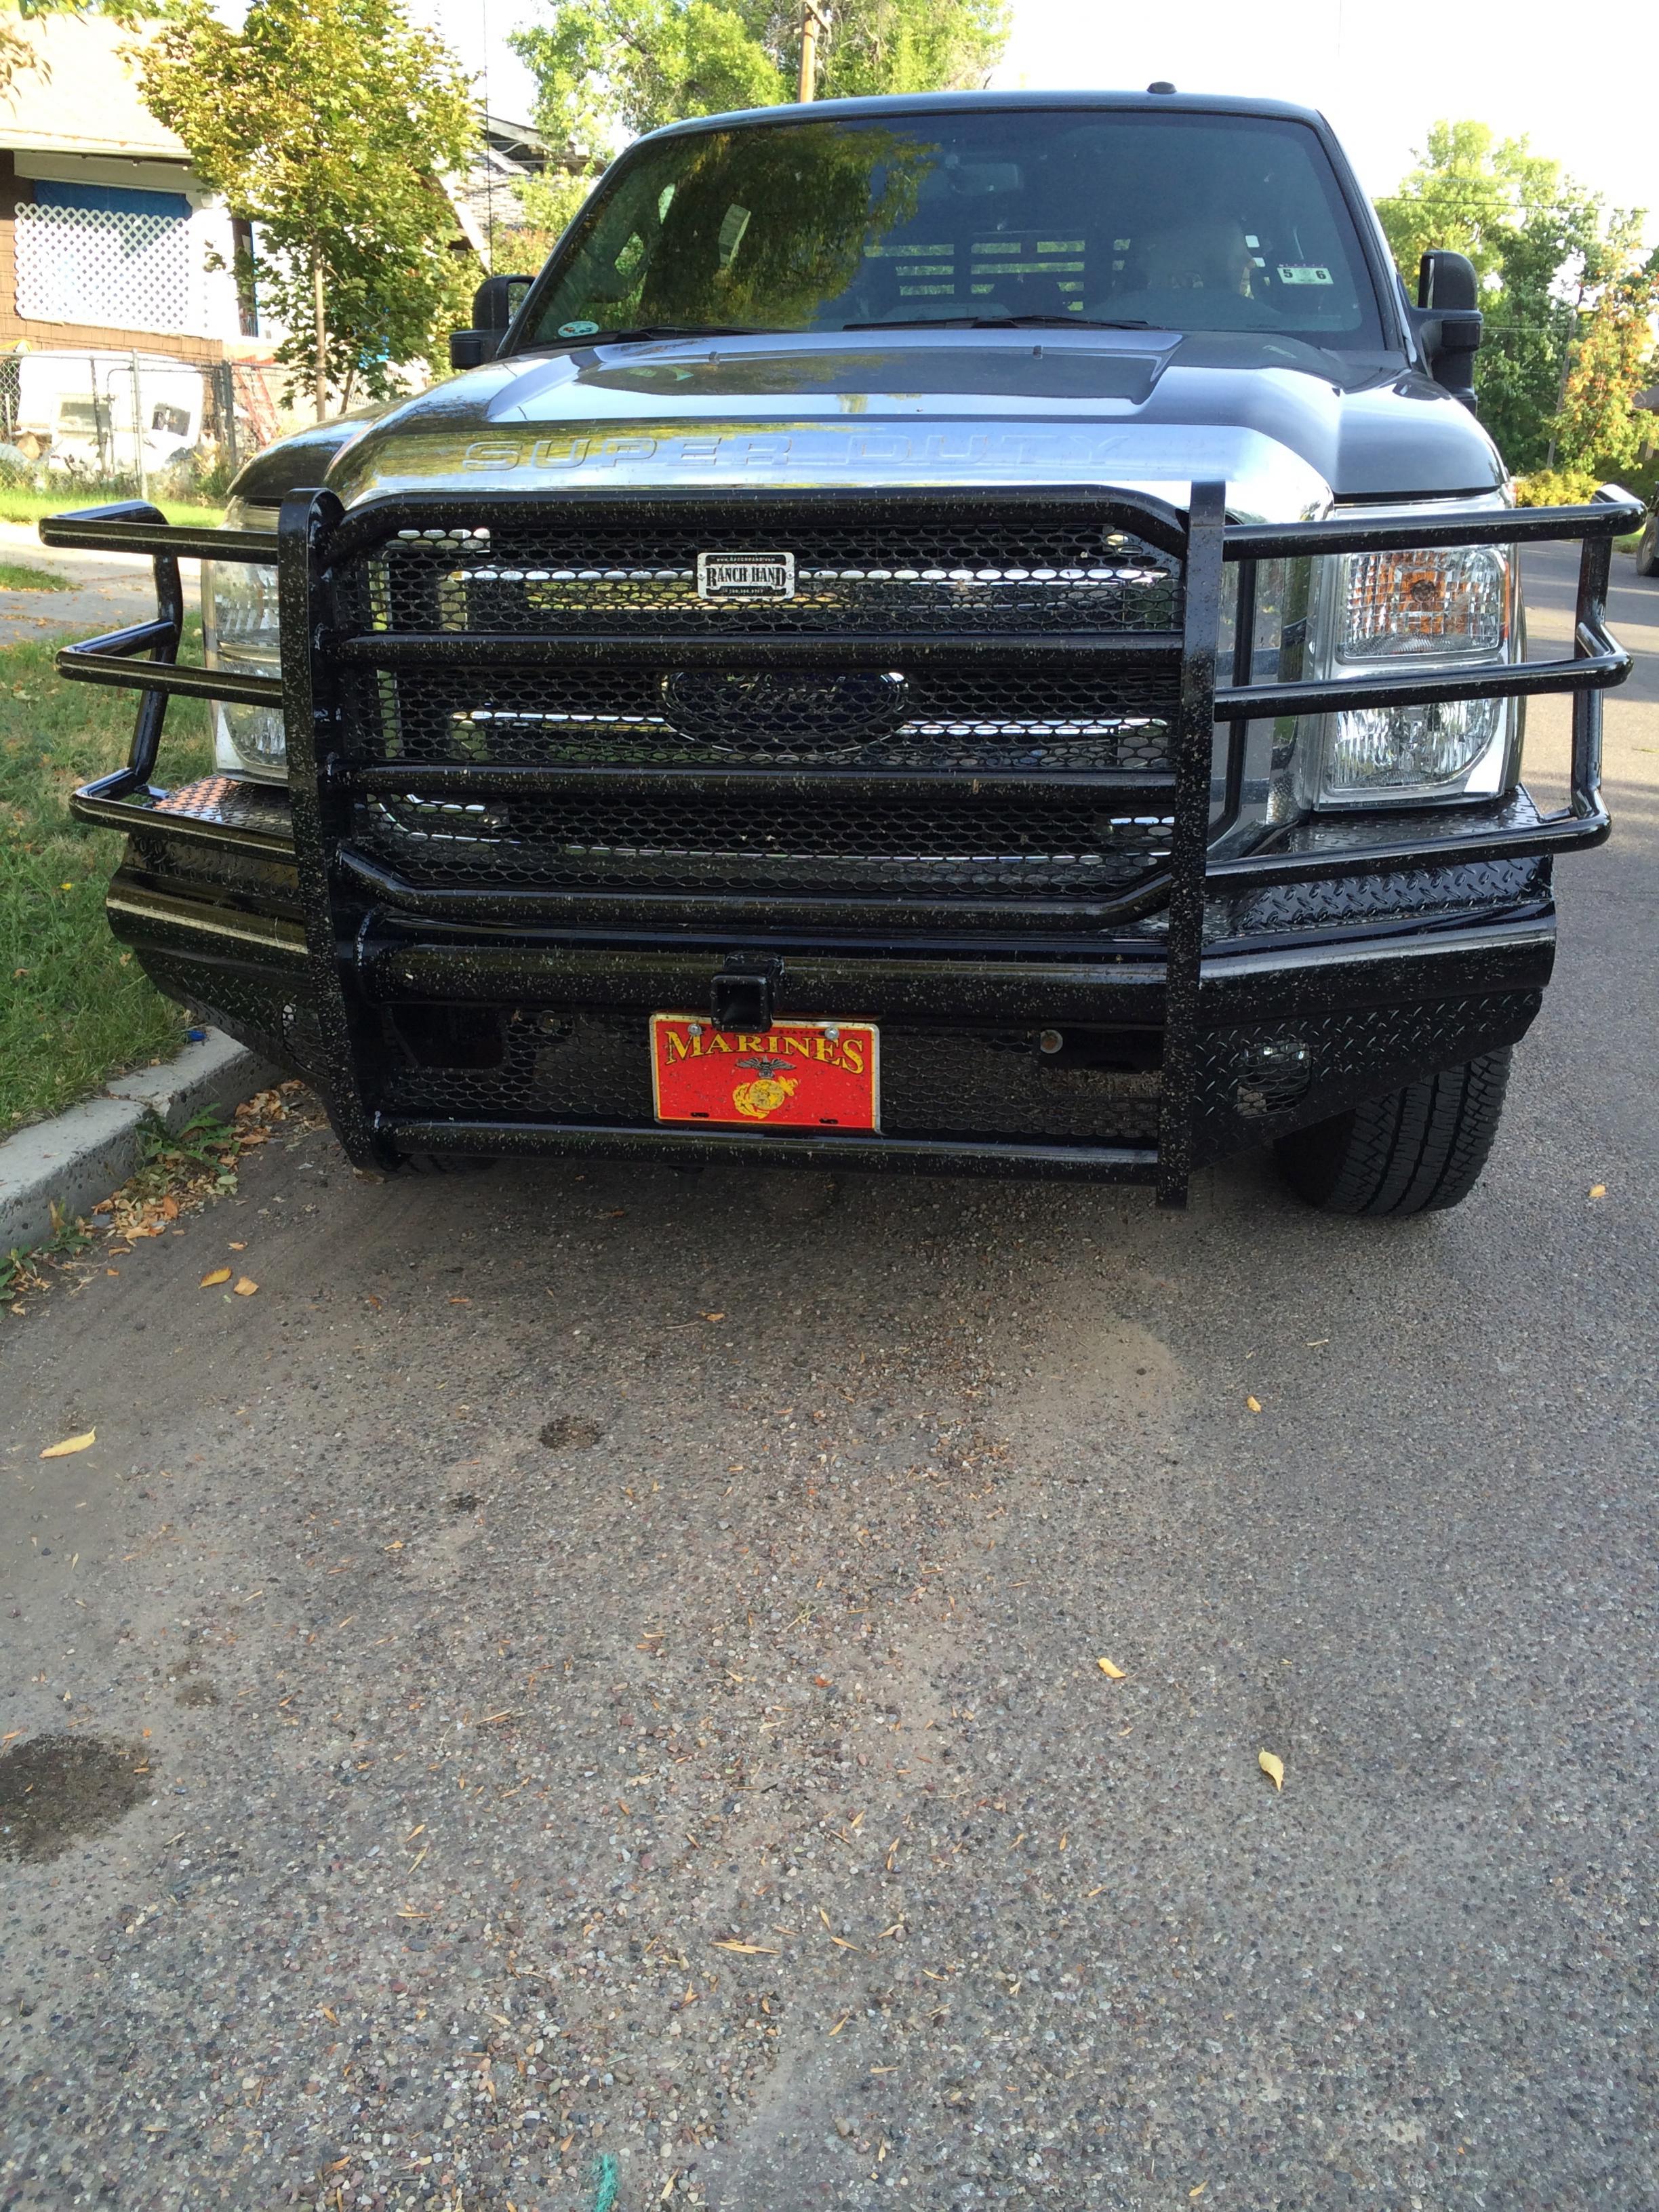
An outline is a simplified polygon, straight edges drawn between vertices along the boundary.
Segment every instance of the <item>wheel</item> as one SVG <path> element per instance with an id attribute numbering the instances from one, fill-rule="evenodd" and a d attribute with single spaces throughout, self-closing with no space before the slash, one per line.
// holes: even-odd
<path id="1" fill-rule="evenodd" d="M 1638 542 L 1635 556 L 1636 572 L 1641 577 L 1659 576 L 1659 507 L 1649 516 Z"/>
<path id="2" fill-rule="evenodd" d="M 1326 1211 L 1342 1214 L 1403 1217 L 1455 1206 L 1468 1194 L 1482 1172 L 1497 1133 L 1510 1070 L 1510 1053 L 1506 1048 L 1415 1082 L 1394 1093 L 1280 1139 L 1275 1148 L 1281 1171 L 1293 1189 L 1311 1204 Z"/>

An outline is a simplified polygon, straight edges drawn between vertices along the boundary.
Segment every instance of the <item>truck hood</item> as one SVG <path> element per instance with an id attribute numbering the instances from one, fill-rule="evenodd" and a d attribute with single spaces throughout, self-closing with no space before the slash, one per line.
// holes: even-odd
<path id="1" fill-rule="evenodd" d="M 933 330 L 610 343 L 511 357 L 453 380 L 365 419 L 319 427 L 262 453 L 237 483 L 240 495 L 261 504 L 319 476 L 351 507 L 397 493 L 658 487 L 959 486 L 1060 483 L 1142 490 L 1184 507 L 1192 482 L 1223 478 L 1236 516 L 1276 522 L 1320 514 L 1334 501 L 1491 495 L 1505 479 L 1496 447 L 1466 410 L 1398 355 L 1340 356 L 1291 339 L 1167 331 Z"/>

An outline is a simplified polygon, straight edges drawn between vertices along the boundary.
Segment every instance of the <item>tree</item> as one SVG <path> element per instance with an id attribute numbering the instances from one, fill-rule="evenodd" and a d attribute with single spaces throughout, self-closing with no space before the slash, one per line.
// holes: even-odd
<path id="1" fill-rule="evenodd" d="M 1480 276 L 1486 331 L 1476 369 L 1481 414 L 1512 469 L 1523 473 L 1564 464 L 1586 470 L 1595 454 L 1609 470 L 1639 445 L 1640 433 L 1630 407 L 1651 346 L 1652 287 L 1635 265 L 1640 216 L 1613 210 L 1563 173 L 1559 163 L 1533 153 L 1526 138 L 1501 140 L 1484 123 L 1437 122 L 1416 167 L 1377 210 L 1402 277 L 1413 295 L 1420 256 L 1432 246 L 1466 253 Z"/>
<path id="2" fill-rule="evenodd" d="M 187 0 L 138 60 L 144 96 L 153 112 L 184 141 L 198 176 L 239 216 L 259 225 L 264 250 L 257 275 L 261 295 L 289 332 L 276 357 L 309 375 L 319 421 L 326 415 L 331 387 L 348 405 L 356 390 L 380 398 L 395 390 L 398 367 L 438 352 L 447 330 L 461 320 L 477 264 L 453 247 L 457 223 L 442 179 L 464 167 L 477 137 L 477 116 L 468 83 L 440 40 L 410 26 L 397 0 L 252 0 L 240 33 L 221 22 L 206 0 Z"/>
<path id="3" fill-rule="evenodd" d="M 123 26 L 131 26 L 164 13 L 167 0 L 0 0 L 0 95 L 9 91 L 19 76 L 42 66 L 39 53 L 19 26 L 52 14 L 101 15 Z"/>
<path id="4" fill-rule="evenodd" d="M 1639 461 L 1650 426 L 1632 403 L 1651 378 L 1655 349 L 1653 318 L 1659 303 L 1659 252 L 1638 266 L 1633 237 L 1628 233 L 1610 245 L 1595 276 L 1594 301 L 1584 318 L 1553 425 L 1549 462 L 1599 482 L 1623 476 Z"/>
<path id="5" fill-rule="evenodd" d="M 512 42 L 539 81 L 537 123 L 551 143 L 568 149 L 562 169 L 524 192 L 527 215 L 547 231 L 562 228 L 618 139 L 684 118 L 791 101 L 796 97 L 804 9 L 799 0 L 551 0 L 553 21 L 513 34 Z M 1008 0 L 839 0 L 817 44 L 817 93 L 823 97 L 963 88 L 983 84 L 1006 45 Z"/>

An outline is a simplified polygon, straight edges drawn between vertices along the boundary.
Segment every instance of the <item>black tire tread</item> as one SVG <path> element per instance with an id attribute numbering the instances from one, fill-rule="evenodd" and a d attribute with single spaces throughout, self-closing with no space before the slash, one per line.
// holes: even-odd
<path id="1" fill-rule="evenodd" d="M 1484 1168 L 1496 1137 L 1510 1071 L 1510 1052 L 1506 1048 L 1437 1073 L 1280 1140 L 1276 1149 L 1285 1177 L 1302 1196 L 1324 1211 L 1351 1215 L 1401 1218 L 1454 1206 L 1468 1195 Z"/>

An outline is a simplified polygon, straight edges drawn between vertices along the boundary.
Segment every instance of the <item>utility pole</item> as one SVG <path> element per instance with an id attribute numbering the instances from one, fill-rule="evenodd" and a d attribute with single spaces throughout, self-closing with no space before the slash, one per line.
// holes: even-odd
<path id="1" fill-rule="evenodd" d="M 316 418 L 319 423 L 327 420 L 326 340 L 327 335 L 324 264 L 319 247 L 313 245 L 312 258 L 314 329 L 314 398 Z"/>
<path id="2" fill-rule="evenodd" d="M 801 34 L 801 53 L 798 97 L 800 103 L 812 102 L 816 94 L 817 46 L 819 31 L 829 32 L 829 20 L 816 0 L 803 0 Z"/>

